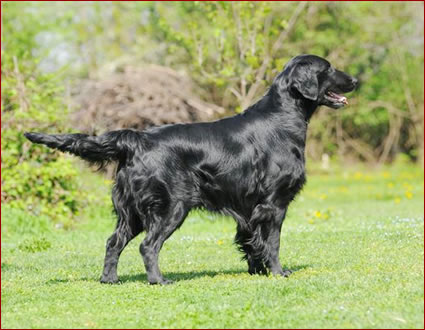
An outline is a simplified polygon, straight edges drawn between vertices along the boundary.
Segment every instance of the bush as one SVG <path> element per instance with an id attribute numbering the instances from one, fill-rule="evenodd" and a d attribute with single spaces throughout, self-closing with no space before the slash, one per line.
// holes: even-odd
<path id="1" fill-rule="evenodd" d="M 10 42 L 5 44 L 5 51 L 2 50 L 2 96 L 1 100 L 2 134 L 1 144 L 2 154 L 1 164 L 2 168 L 2 189 L 1 202 L 13 208 L 27 211 L 34 215 L 47 215 L 57 223 L 61 222 L 65 226 L 69 226 L 81 203 L 85 199 L 79 190 L 78 176 L 70 159 L 65 156 L 41 146 L 31 144 L 22 134 L 26 131 L 36 130 L 44 132 L 64 130 L 67 116 L 62 99 L 63 90 L 53 75 L 40 72 L 37 67 L 37 63 L 28 52 L 20 51 L 28 45 L 24 43 L 14 45 L 14 37 L 13 22 L 6 20 L 4 26 Z M 13 52 L 7 51 L 14 46 L 21 47 Z M 31 41 L 31 30 L 28 30 L 27 40 Z"/>

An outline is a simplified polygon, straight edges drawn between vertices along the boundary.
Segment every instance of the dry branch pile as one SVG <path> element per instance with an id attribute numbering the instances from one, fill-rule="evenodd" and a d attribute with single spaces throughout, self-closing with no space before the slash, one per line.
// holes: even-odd
<path id="1" fill-rule="evenodd" d="M 74 100 L 80 110 L 73 114 L 73 120 L 77 129 L 90 133 L 94 133 L 123 128 L 129 128 L 142 129 L 150 126 L 180 122 L 190 122 L 210 120 L 224 114 L 224 109 L 215 105 L 204 102 L 194 93 L 194 86 L 188 77 L 169 68 L 153 65 L 140 68 L 128 66 L 119 72 L 114 73 L 103 79 L 86 81 L 81 85 Z"/>

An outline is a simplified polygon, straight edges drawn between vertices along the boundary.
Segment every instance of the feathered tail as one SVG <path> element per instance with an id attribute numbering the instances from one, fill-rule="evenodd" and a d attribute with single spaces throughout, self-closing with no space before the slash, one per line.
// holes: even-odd
<path id="1" fill-rule="evenodd" d="M 85 134 L 47 134 L 30 132 L 24 133 L 25 137 L 34 143 L 43 144 L 51 148 L 76 155 L 89 162 L 102 166 L 106 163 L 112 161 L 124 160 L 133 154 L 141 141 L 141 132 L 130 130 L 119 130 L 109 132 L 99 136 L 92 136 Z"/>

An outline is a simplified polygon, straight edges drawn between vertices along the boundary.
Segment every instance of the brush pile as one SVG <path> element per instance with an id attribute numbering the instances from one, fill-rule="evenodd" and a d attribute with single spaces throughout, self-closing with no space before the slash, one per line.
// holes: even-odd
<path id="1" fill-rule="evenodd" d="M 200 97 L 196 95 L 194 85 L 188 77 L 169 68 L 153 65 L 140 68 L 127 66 L 120 71 L 112 74 L 103 79 L 86 81 L 81 84 L 74 100 L 77 104 L 78 111 L 73 114 L 74 128 L 92 134 L 112 130 L 126 128 L 142 129 L 153 126 L 180 122 L 185 123 L 210 120 L 224 115 L 224 109 L 215 105 L 202 101 Z"/>

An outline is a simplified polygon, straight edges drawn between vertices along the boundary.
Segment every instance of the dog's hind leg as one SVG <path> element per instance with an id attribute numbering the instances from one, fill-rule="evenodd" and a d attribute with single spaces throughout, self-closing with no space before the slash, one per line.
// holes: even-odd
<path id="1" fill-rule="evenodd" d="M 140 246 L 140 250 L 145 266 L 148 280 L 150 284 L 170 284 L 172 281 L 165 279 L 160 272 L 158 261 L 159 257 L 159 253 L 165 240 L 170 237 L 175 230 L 182 224 L 188 213 L 189 209 L 181 202 L 177 202 L 173 208 L 172 206 L 166 217 L 157 215 L 152 215 L 153 217 L 151 224 L 148 229 L 146 236 Z"/>
<path id="2" fill-rule="evenodd" d="M 111 235 L 107 241 L 106 248 L 106 252 L 104 262 L 104 267 L 102 276 L 100 281 L 103 283 L 118 283 L 117 268 L 118 262 L 120 255 L 129 242 L 135 237 L 142 231 L 142 226 L 138 219 L 133 219 L 121 214 L 119 217 L 118 223 L 115 232 Z"/>

